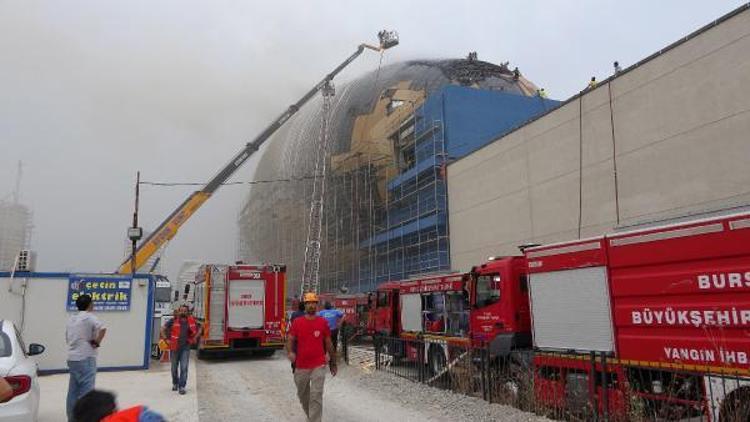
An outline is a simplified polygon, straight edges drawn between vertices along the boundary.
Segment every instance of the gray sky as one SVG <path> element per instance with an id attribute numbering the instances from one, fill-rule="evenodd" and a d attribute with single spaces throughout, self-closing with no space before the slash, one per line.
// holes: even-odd
<path id="1" fill-rule="evenodd" d="M 624 68 L 741 5 L 743 1 L 664 0 L 660 1 L 377 1 L 270 2 L 250 1 L 56 1 L 0 0 L 0 199 L 13 191 L 17 160 L 24 161 L 22 201 L 34 211 L 33 249 L 38 250 L 38 271 L 112 271 L 121 261 L 125 231 L 131 220 L 135 171 L 140 170 L 144 180 L 173 181 L 206 181 L 248 140 L 363 41 L 372 42 L 379 28 L 398 29 L 403 44 L 385 54 L 384 64 L 409 58 L 462 57 L 474 49 L 484 61 L 509 61 L 556 99 L 564 99 L 581 89 L 590 77 L 607 78 L 616 59 Z M 227 186 L 218 192 L 184 227 L 168 247 L 166 258 L 171 276 L 184 259 L 224 262 L 235 258 L 236 216 L 248 188 Z M 189 194 L 190 188 L 142 188 L 141 221 L 144 228 L 153 228 Z M 339 78 L 345 80 L 377 67 L 379 56 L 374 53 L 364 55 Z M 252 179 L 252 161 L 235 176 L 235 181 Z"/>

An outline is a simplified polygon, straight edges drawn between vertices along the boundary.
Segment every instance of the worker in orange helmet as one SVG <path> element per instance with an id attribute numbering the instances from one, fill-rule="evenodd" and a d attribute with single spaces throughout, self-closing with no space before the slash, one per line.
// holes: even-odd
<path id="1" fill-rule="evenodd" d="M 328 358 L 331 375 L 336 376 L 337 370 L 335 352 L 333 348 L 329 326 L 326 320 L 316 314 L 318 305 L 318 298 L 315 293 L 309 292 L 304 294 L 303 299 L 305 306 L 305 316 L 294 319 L 287 340 L 287 351 L 289 360 L 295 364 L 294 381 L 297 388 L 298 397 L 309 422 L 321 422 L 323 405 L 322 401 L 326 372 L 325 365 Z"/>

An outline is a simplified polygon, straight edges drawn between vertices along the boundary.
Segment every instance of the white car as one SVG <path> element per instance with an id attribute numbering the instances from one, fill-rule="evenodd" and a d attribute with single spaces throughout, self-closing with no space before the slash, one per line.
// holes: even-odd
<path id="1" fill-rule="evenodd" d="M 31 344 L 27 349 L 15 325 L 10 321 L 0 319 L 0 375 L 9 383 L 13 390 L 13 394 L 10 399 L 0 404 L 0 422 L 21 422 L 36 421 L 40 397 L 40 389 L 37 375 L 38 365 L 30 356 L 37 355 L 44 352 L 44 346 L 37 344 Z"/>

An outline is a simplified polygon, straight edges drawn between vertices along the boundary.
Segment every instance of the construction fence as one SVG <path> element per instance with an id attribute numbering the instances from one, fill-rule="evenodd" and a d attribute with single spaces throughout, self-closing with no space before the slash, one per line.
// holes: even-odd
<path id="1" fill-rule="evenodd" d="M 489 345 L 477 347 L 450 345 L 417 338 L 374 337 L 372 343 L 355 343 L 353 338 L 343 336 L 341 353 L 348 364 L 365 366 L 428 386 L 480 398 L 491 403 L 507 405 L 555 420 L 578 421 L 694 421 L 714 420 L 746 422 L 750 420 L 750 388 L 740 376 L 714 376 L 691 372 L 689 366 L 677 367 L 673 364 L 644 367 L 625 366 L 604 353 L 583 354 L 574 352 L 536 353 L 529 351 L 515 353 L 503 358 L 492 356 Z M 366 359 L 363 355 L 368 348 L 370 353 Z"/>

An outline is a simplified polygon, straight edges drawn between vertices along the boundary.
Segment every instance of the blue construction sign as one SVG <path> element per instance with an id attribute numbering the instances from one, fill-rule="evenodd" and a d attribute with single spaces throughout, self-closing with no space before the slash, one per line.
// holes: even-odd
<path id="1" fill-rule="evenodd" d="M 67 307 L 68 311 L 76 311 L 77 309 L 75 302 L 80 295 L 85 294 L 89 294 L 92 298 L 94 305 L 94 310 L 99 312 L 106 311 L 130 311 L 132 280 L 131 276 L 115 275 L 89 274 L 71 274 L 69 277 L 69 285 L 67 299 Z"/>

